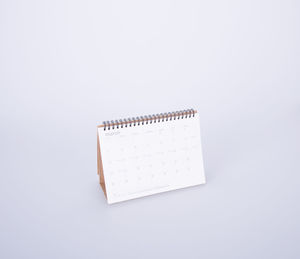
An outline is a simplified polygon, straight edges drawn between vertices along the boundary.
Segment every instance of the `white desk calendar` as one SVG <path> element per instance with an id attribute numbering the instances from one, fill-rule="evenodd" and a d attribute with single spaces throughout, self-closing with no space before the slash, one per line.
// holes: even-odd
<path id="1" fill-rule="evenodd" d="M 97 127 L 97 154 L 98 174 L 100 179 L 100 183 L 109 204 L 163 192 L 206 183 L 205 182 L 202 155 L 200 133 L 199 116 L 196 110 L 190 109 L 169 113 L 163 113 L 159 114 L 105 122 Z"/>

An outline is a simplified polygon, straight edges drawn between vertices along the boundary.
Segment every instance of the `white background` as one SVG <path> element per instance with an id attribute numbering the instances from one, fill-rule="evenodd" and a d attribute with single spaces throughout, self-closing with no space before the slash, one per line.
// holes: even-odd
<path id="1" fill-rule="evenodd" d="M 16 1 L 0 0 L 0 7 L 0 160 L 0 258 L 300 258 L 300 221 L 299 183 L 300 179 L 300 5 L 298 1 L 119 1 Z M 108 206 L 98 183 L 96 168 L 96 125 L 102 121 L 132 116 L 177 110 L 195 107 L 200 112 L 204 161 L 207 185 L 166 193 Z"/>

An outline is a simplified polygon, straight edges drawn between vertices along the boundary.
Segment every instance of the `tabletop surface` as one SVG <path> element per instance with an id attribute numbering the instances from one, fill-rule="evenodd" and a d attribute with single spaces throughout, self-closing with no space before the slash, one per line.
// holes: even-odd
<path id="1" fill-rule="evenodd" d="M 87 1 L 15 2 L 3 0 L 0 4 L 0 116 L 1 120 L 0 171 L 0 258 L 257 258 L 300 258 L 300 220 L 300 167 L 299 163 L 300 145 L 300 46 L 300 7 L 297 1 L 206 2 L 192 1 L 173 2 L 167 1 Z M 104 121 L 185 109 L 196 108 L 200 117 L 206 184 L 111 205 L 107 204 L 98 181 L 96 160 L 97 126 Z"/>

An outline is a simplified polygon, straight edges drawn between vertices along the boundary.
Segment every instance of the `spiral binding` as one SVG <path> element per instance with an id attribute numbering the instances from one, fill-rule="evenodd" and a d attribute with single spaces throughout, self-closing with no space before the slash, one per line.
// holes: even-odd
<path id="1" fill-rule="evenodd" d="M 184 110 L 173 112 L 168 112 L 164 113 L 156 114 L 141 116 L 125 119 L 106 121 L 103 122 L 103 129 L 106 130 L 117 129 L 127 127 L 133 127 L 147 124 L 158 123 L 171 120 L 177 120 L 181 119 L 194 117 L 196 112 L 194 109 L 187 109 L 189 110 Z"/>

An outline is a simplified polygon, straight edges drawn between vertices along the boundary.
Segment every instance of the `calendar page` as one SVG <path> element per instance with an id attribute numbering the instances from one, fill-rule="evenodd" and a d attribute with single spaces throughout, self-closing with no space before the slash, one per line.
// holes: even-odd
<path id="1" fill-rule="evenodd" d="M 143 125 L 130 126 L 105 130 L 102 128 L 98 128 L 99 138 L 106 191 L 108 203 L 113 203 L 167 191 L 205 183 L 205 178 L 203 166 L 200 135 L 200 130 L 198 112 L 192 117 L 188 117 L 182 119 L 148 123 Z"/>

